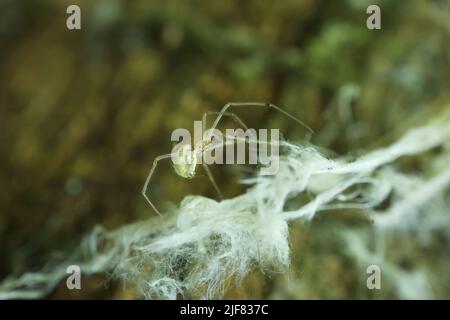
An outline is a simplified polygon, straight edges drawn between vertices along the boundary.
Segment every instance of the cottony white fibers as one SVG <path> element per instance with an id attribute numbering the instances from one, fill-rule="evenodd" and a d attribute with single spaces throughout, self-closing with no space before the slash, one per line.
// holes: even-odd
<path id="1" fill-rule="evenodd" d="M 398 188 L 398 185 L 395 186 L 396 193 L 398 198 L 396 202 L 387 210 L 381 214 L 374 214 L 373 218 L 376 227 L 385 230 L 409 230 L 417 228 L 421 223 L 419 215 L 421 208 L 435 198 L 450 184 L 450 166 L 448 169 L 436 176 L 425 182 L 414 179 L 410 179 L 403 184 L 403 189 Z M 399 181 L 405 178 L 395 173 L 391 172 L 393 181 Z"/>
<path id="2" fill-rule="evenodd" d="M 415 155 L 450 141 L 450 123 L 413 129 L 397 142 L 386 148 L 372 152 L 355 161 L 347 162 L 341 159 L 331 160 L 324 157 L 312 146 L 301 146 L 286 142 L 279 143 L 284 155 L 280 158 L 278 174 L 271 176 L 259 175 L 243 182 L 253 185 L 245 193 L 237 197 L 218 202 L 205 197 L 187 196 L 175 211 L 165 214 L 164 219 L 156 218 L 126 226 L 114 231 L 106 232 L 98 229 L 84 240 L 77 252 L 58 267 L 38 273 L 28 273 L 17 279 L 7 279 L 0 286 L 0 298 L 35 298 L 45 295 L 65 276 L 66 266 L 73 264 L 79 264 L 83 274 L 109 272 L 112 278 L 123 279 L 135 284 L 145 298 L 201 297 L 205 298 L 220 297 L 230 279 L 239 281 L 254 268 L 265 270 L 283 270 L 289 266 L 288 221 L 296 219 L 312 219 L 318 211 L 340 208 L 372 208 L 385 199 L 396 188 L 394 175 L 385 174 L 387 166 L 402 156 Z M 450 183 L 450 175 L 447 169 L 429 181 L 421 181 L 422 189 L 417 189 L 418 195 L 410 203 L 414 206 L 426 202 L 432 194 L 440 192 Z M 402 219 L 405 198 L 393 198 L 394 203 L 388 208 L 389 217 Z M 389 218 L 376 218 L 376 225 L 390 224 L 382 221 Z M 307 191 L 309 201 L 300 196 Z"/>
<path id="3" fill-rule="evenodd" d="M 340 237 L 344 240 L 347 246 L 346 250 L 355 257 L 362 269 L 361 275 L 366 275 L 366 268 L 370 265 L 376 264 L 382 271 L 383 279 L 388 280 L 393 286 L 399 299 L 428 299 L 432 298 L 432 294 L 427 277 L 426 271 L 420 269 L 416 270 L 406 271 L 399 267 L 395 264 L 388 261 L 378 252 L 373 252 L 368 248 L 367 241 L 368 243 L 367 235 L 362 235 L 355 231 L 345 228 L 341 233 Z M 381 288 L 383 290 L 383 284 Z"/>

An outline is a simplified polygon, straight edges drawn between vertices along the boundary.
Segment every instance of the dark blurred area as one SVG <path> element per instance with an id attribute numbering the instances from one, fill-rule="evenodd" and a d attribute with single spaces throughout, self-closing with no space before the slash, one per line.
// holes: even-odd
<path id="1" fill-rule="evenodd" d="M 0 0 L 0 279 L 39 268 L 50 260 L 75 247 L 82 236 L 99 223 L 109 229 L 154 215 L 140 192 L 154 158 L 171 151 L 170 133 L 177 128 L 192 129 L 194 120 L 200 120 L 204 111 L 217 111 L 230 101 L 257 101 L 274 103 L 299 118 L 314 130 L 313 136 L 289 119 L 271 110 L 235 110 L 249 126 L 279 128 L 287 140 L 310 142 L 333 154 L 356 156 L 358 151 L 381 145 L 412 124 L 434 116 L 447 101 L 450 82 L 450 30 L 448 1 L 334 1 L 312 0 L 260 1 L 196 1 L 82 0 L 76 1 Z M 351 262 L 341 257 L 331 239 L 322 238 L 310 228 L 322 228 L 318 226 L 292 232 L 303 255 L 292 264 L 302 264 L 302 274 L 316 275 L 308 281 L 314 284 L 302 293 L 280 296 L 286 298 L 366 298 L 368 293 L 356 290 L 351 276 L 332 278 L 338 271 L 351 267 Z M 178 203 L 185 195 L 192 194 L 217 197 L 204 173 L 189 181 L 176 175 L 168 162 L 161 164 L 152 180 L 152 199 L 162 208 L 166 202 Z M 275 297 L 276 279 L 267 279 L 257 274 L 249 277 L 246 287 L 232 289 L 227 297 L 242 298 Z M 228 197 L 246 190 L 237 181 L 248 173 L 244 168 L 213 168 L 218 183 Z M 93 289 L 76 293 L 82 298 L 133 298 L 118 284 L 102 285 L 102 279 L 92 278 L 86 286 Z M 66 29 L 66 7 L 75 3 L 81 7 L 82 30 Z M 368 30 L 366 9 L 369 4 L 378 4 L 382 9 L 382 30 Z M 51 297 L 57 298 L 74 296 L 61 289 Z M 321 276 L 313 261 L 330 271 Z M 323 288 L 334 280 L 336 284 L 330 292 Z"/>

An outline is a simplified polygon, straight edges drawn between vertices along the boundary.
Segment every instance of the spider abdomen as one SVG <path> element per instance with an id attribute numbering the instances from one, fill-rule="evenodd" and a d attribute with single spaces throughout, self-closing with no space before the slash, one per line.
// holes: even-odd
<path id="1" fill-rule="evenodd" d="M 184 178 L 192 178 L 195 176 L 196 168 L 198 160 L 194 149 L 194 152 L 189 144 L 186 144 L 182 146 L 177 150 L 177 155 L 179 160 L 177 163 L 173 162 L 173 166 L 176 173 L 180 176 Z"/>

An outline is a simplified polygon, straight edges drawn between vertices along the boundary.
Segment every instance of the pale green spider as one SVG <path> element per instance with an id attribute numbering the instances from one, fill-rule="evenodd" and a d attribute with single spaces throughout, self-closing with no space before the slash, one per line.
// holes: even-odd
<path id="1" fill-rule="evenodd" d="M 187 160 L 183 163 L 179 164 L 172 164 L 177 175 L 187 179 L 192 179 L 195 175 L 198 163 L 200 158 L 207 148 L 211 147 L 215 148 L 223 146 L 223 144 L 211 146 L 211 137 L 208 139 L 204 139 L 195 145 L 193 149 L 191 145 L 186 144 L 177 150 L 179 158 Z M 246 130 L 249 129 L 240 118 L 235 114 L 227 111 L 230 107 L 263 107 L 272 108 L 280 112 L 300 124 L 312 133 L 313 131 L 304 123 L 292 115 L 278 107 L 270 103 L 250 102 L 241 102 L 237 103 L 228 103 L 222 108 L 220 112 L 214 112 L 210 111 L 203 114 L 202 121 L 203 132 L 206 132 L 206 116 L 216 114 L 217 116 L 211 128 L 211 132 L 216 129 L 224 115 L 230 117 Z M 169 153 L 156 157 L 148 175 L 142 190 L 142 194 L 146 200 L 157 214 L 161 215 L 159 211 L 151 201 L 147 195 L 147 191 L 150 180 L 160 160 L 171 158 L 173 154 Z M 223 198 L 222 194 L 210 170 L 206 163 L 202 162 L 203 167 L 214 188 L 221 199 Z"/>

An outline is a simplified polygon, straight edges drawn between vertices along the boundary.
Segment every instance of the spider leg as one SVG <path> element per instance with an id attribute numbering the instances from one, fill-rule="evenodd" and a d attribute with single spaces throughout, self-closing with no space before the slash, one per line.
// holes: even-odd
<path id="1" fill-rule="evenodd" d="M 148 185 L 153 174 L 156 168 L 159 161 L 165 159 L 169 158 L 173 155 L 171 154 L 166 154 L 156 157 L 155 159 L 146 180 L 142 190 L 142 194 L 147 201 L 156 213 L 160 216 L 161 216 L 161 214 L 157 209 L 153 203 L 152 203 L 147 194 Z"/>
<path id="2" fill-rule="evenodd" d="M 207 175 L 216 191 L 218 194 L 221 200 L 223 199 L 223 195 L 215 180 L 213 175 L 207 164 L 203 163 L 204 170 L 206 171 Z M 203 152 L 208 151 L 211 149 L 216 149 L 214 148 L 222 147 L 226 146 L 230 144 L 234 144 L 234 141 L 230 141 L 226 142 L 222 142 L 218 144 L 214 144 L 206 146 L 203 150 Z"/>
<path id="3" fill-rule="evenodd" d="M 226 112 L 208 111 L 203 114 L 202 125 L 203 132 L 207 131 L 206 130 L 206 117 L 209 115 L 217 115 L 228 116 L 230 117 L 246 130 L 248 130 L 248 126 L 234 113 L 230 112 Z"/>
<path id="4" fill-rule="evenodd" d="M 221 200 L 223 199 L 223 195 L 214 178 L 214 177 L 207 164 L 203 163 L 204 170 L 206 171 L 207 175 L 211 182 L 214 188 L 218 194 Z"/>
<path id="5" fill-rule="evenodd" d="M 211 128 L 213 130 L 217 127 L 219 122 L 225 114 L 227 110 L 231 107 L 261 107 L 272 108 L 276 110 L 295 121 L 312 133 L 314 133 L 313 130 L 300 120 L 289 113 L 287 112 L 275 105 L 270 103 L 250 102 L 230 102 L 232 103 L 228 103 L 222 108 L 214 122 Z"/>
<path id="6" fill-rule="evenodd" d="M 203 163 L 203 167 L 207 175 L 213 186 L 220 198 L 220 199 L 224 199 L 221 191 L 216 182 L 212 173 L 207 164 Z M 247 130 L 248 130 L 248 126 L 235 114 L 230 112 L 224 112 L 223 111 L 222 116 L 228 116 L 230 117 L 241 126 Z M 204 133 L 206 130 L 206 123 L 207 125 L 206 119 L 208 115 L 219 115 L 220 113 L 221 112 L 213 111 L 208 111 L 203 114 L 202 121 L 202 132 Z M 218 145 L 215 145 L 214 148 L 218 147 Z"/>
<path id="7" fill-rule="evenodd" d="M 257 139 L 255 140 L 248 139 L 245 137 L 241 137 L 233 135 L 226 135 L 226 134 L 222 136 L 227 139 L 239 141 L 242 141 L 246 143 L 250 143 L 263 144 L 270 145 L 273 143 L 271 142 L 265 141 Z M 226 142 L 225 145 L 230 144 L 235 142 Z"/>

